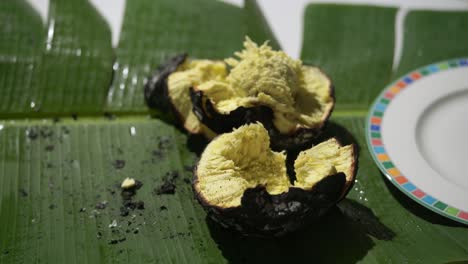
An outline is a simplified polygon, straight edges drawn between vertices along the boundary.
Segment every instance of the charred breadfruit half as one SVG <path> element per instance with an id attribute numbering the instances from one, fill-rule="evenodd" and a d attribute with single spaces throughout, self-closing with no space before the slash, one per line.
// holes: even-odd
<path id="1" fill-rule="evenodd" d="M 202 134 L 209 138 L 215 137 L 215 133 L 199 122 L 199 121 L 192 111 L 192 106 L 189 91 L 190 87 L 196 86 L 207 81 L 224 79 L 227 74 L 227 68 L 225 63 L 221 61 L 201 60 L 191 60 L 187 58 L 187 54 L 181 54 L 170 59 L 159 67 L 148 80 L 144 88 L 144 96 L 146 103 L 150 108 L 174 112 L 182 127 L 192 134 Z"/>
<path id="2" fill-rule="evenodd" d="M 225 79 L 207 81 L 191 87 L 190 95 L 193 111 L 200 121 L 217 134 L 225 133 L 244 124 L 260 122 L 265 126 L 270 136 L 273 149 L 288 149 L 299 148 L 311 142 L 321 131 L 325 125 L 333 109 L 335 102 L 333 85 L 331 81 L 319 68 L 303 65 L 301 61 L 294 60 L 281 51 L 275 51 L 265 43 L 259 46 L 248 39 L 244 42 L 245 49 L 241 52 L 236 53 L 237 59 L 231 58 L 226 60 L 230 70 Z"/>
<path id="3" fill-rule="evenodd" d="M 286 155 L 282 152 L 275 152 L 270 149 L 270 141 L 268 133 L 260 122 L 242 126 L 229 133 L 220 135 L 210 142 L 201 156 L 198 164 L 194 171 L 193 189 L 198 200 L 208 212 L 210 217 L 225 227 L 235 229 L 246 235 L 269 236 L 281 236 L 303 227 L 307 223 L 316 220 L 345 196 L 354 182 L 356 173 L 357 159 L 354 145 L 342 146 L 334 137 L 300 153 L 294 163 L 295 179 L 291 180 L 287 174 L 286 163 Z"/>

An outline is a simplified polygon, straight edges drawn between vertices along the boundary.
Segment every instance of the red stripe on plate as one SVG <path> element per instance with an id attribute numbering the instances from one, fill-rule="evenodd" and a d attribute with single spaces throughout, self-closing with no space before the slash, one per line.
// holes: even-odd
<path id="1" fill-rule="evenodd" d="M 465 220 L 468 220 L 468 212 L 460 211 L 458 215 L 458 217 L 459 217 Z"/>
<path id="2" fill-rule="evenodd" d="M 394 96 L 394 94 L 390 92 L 386 92 L 384 95 L 384 97 L 388 99 L 392 99 Z"/>
<path id="3" fill-rule="evenodd" d="M 416 197 L 421 198 L 425 196 L 425 193 L 419 189 L 416 189 L 416 190 L 412 192 Z"/>

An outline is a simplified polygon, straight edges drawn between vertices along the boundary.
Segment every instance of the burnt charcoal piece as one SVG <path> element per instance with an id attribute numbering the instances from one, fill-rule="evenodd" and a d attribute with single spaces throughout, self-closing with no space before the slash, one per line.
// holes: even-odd
<path id="1" fill-rule="evenodd" d="M 171 181 L 167 180 L 165 180 L 165 182 L 159 187 L 155 190 L 157 195 L 168 194 L 174 194 L 175 192 L 176 186 Z"/>
<path id="2" fill-rule="evenodd" d="M 137 202 L 131 201 L 124 201 L 123 203 L 124 207 L 130 210 L 136 210 L 134 209 L 143 210 L 145 208 L 144 203 L 143 201 L 135 201 Z"/>
<path id="3" fill-rule="evenodd" d="M 143 201 L 139 201 L 135 202 L 135 205 L 136 209 L 141 210 L 145 209 L 145 206 Z"/>
<path id="4" fill-rule="evenodd" d="M 113 245 L 126 241 L 126 240 L 125 236 L 124 238 L 116 239 L 112 239 L 114 240 L 109 241 L 109 244 Z"/>
<path id="5" fill-rule="evenodd" d="M 40 131 L 41 137 L 44 138 L 49 138 L 53 137 L 53 131 L 48 128 L 42 128 Z"/>
<path id="6" fill-rule="evenodd" d="M 114 161 L 113 164 L 114 168 L 116 169 L 120 169 L 124 168 L 126 163 L 125 160 L 118 160 L 118 159 Z"/>
<path id="7" fill-rule="evenodd" d="M 34 140 L 38 138 L 39 134 L 36 129 L 32 128 L 30 130 L 29 128 L 26 132 L 27 136 L 30 140 Z"/>
<path id="8" fill-rule="evenodd" d="M 124 217 L 129 215 L 130 209 L 126 208 L 128 207 L 121 206 L 120 209 L 120 215 Z"/>
<path id="9" fill-rule="evenodd" d="M 159 108 L 164 110 L 168 110 L 172 107 L 169 104 L 167 83 L 167 79 L 170 74 L 177 70 L 177 67 L 183 63 L 187 59 L 187 54 L 181 54 L 172 58 L 164 64 L 161 65 L 153 74 L 149 79 L 145 85 L 144 90 L 144 96 L 146 104 L 151 108 Z"/>
<path id="10" fill-rule="evenodd" d="M 141 210 L 145 209 L 143 201 L 134 201 L 133 199 L 136 194 L 137 190 L 141 188 L 144 184 L 140 181 L 135 179 L 135 184 L 129 188 L 124 189 L 121 191 L 122 205 L 120 208 L 120 215 L 123 216 L 128 216 L 130 212 L 136 209 Z"/>
<path id="11" fill-rule="evenodd" d="M 54 145 L 48 145 L 45 147 L 45 151 L 50 152 L 54 150 Z"/>
<path id="12" fill-rule="evenodd" d="M 109 120 L 115 120 L 116 116 L 115 115 L 108 112 L 106 112 L 103 114 L 105 115 L 103 116 Z"/>
<path id="13" fill-rule="evenodd" d="M 20 187 L 19 192 L 22 197 L 27 197 L 28 196 L 28 192 L 26 190 L 22 188 L 21 189 Z"/>
<path id="14" fill-rule="evenodd" d="M 95 205 L 95 209 L 97 209 L 102 210 L 106 208 L 108 203 L 107 201 L 101 201 L 103 202 L 99 202 Z"/>

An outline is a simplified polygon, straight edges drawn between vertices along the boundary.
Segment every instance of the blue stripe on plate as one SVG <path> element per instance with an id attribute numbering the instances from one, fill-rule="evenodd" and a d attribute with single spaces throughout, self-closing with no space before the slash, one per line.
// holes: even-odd
<path id="1" fill-rule="evenodd" d="M 413 81 L 410 77 L 406 77 L 402 80 L 407 84 L 409 84 L 413 82 Z"/>
<path id="2" fill-rule="evenodd" d="M 371 128 L 369 128 L 373 131 L 380 131 L 380 126 L 378 125 L 371 125 Z"/>
<path id="3" fill-rule="evenodd" d="M 427 68 L 432 72 L 436 72 L 440 70 L 439 69 L 437 65 L 432 65 Z"/>
<path id="4" fill-rule="evenodd" d="M 403 185 L 402 186 L 404 189 L 410 192 L 416 189 L 416 185 L 415 187 L 412 183 L 408 182 Z"/>
<path id="5" fill-rule="evenodd" d="M 375 107 L 375 109 L 381 112 L 385 111 L 385 110 L 387 106 L 384 104 L 377 104 Z"/>
<path id="6" fill-rule="evenodd" d="M 423 201 L 428 204 L 431 205 L 435 202 L 436 202 L 436 199 L 429 195 L 426 195 L 426 196 L 422 198 L 422 202 Z"/>
<path id="7" fill-rule="evenodd" d="M 374 150 L 375 152 L 380 154 L 381 153 L 385 153 L 385 149 L 384 148 L 380 146 L 381 147 L 374 147 Z"/>

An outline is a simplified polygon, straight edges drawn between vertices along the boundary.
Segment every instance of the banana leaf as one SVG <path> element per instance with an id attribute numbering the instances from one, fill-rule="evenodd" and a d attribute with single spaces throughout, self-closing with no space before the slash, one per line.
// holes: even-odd
<path id="1" fill-rule="evenodd" d="M 120 40 L 117 47 L 112 48 L 110 30 L 102 17 L 87 0 L 52 0 L 46 26 L 25 0 L 3 0 L 0 6 L 0 263 L 278 263 L 282 262 L 305 263 L 440 263 L 468 260 L 468 229 L 423 208 L 402 194 L 384 179 L 368 154 L 364 134 L 365 117 L 371 101 L 389 81 L 412 68 L 434 61 L 468 54 L 466 23 L 468 14 L 461 12 L 411 11 L 405 21 L 403 53 L 400 66 L 392 70 L 396 8 L 315 4 L 305 8 L 302 58 L 304 62 L 322 67 L 334 79 L 338 103 L 326 135 L 336 135 L 360 144 L 360 167 L 356 183 L 350 195 L 320 221 L 299 232 L 280 239 L 248 238 L 224 229 L 211 222 L 194 198 L 190 185 L 191 171 L 203 142 L 180 131 L 169 121 L 152 118 L 143 101 L 143 85 L 148 75 L 163 61 L 174 54 L 185 52 L 200 58 L 223 58 L 240 49 L 245 34 L 258 42 L 269 40 L 275 48 L 280 48 L 255 0 L 246 0 L 244 9 L 213 0 L 149 0 L 127 1 Z M 131 201 L 145 204 L 130 210 L 125 210 L 129 198 L 122 194 L 119 185 L 127 177 L 138 179 L 143 184 Z M 175 184 L 175 194 L 160 194 L 160 187 L 168 182 Z"/>

